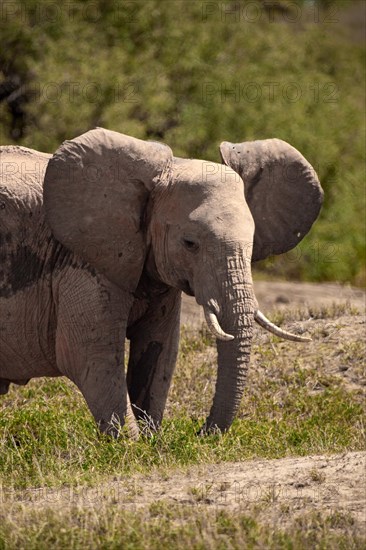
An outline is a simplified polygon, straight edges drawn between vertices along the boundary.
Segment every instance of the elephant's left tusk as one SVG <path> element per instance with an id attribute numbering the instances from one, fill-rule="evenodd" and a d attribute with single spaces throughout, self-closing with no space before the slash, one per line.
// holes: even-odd
<path id="1" fill-rule="evenodd" d="M 313 340 L 308 337 L 304 337 L 299 335 L 295 335 L 282 329 L 278 327 L 266 318 L 264 314 L 258 309 L 254 314 L 254 318 L 257 323 L 265 329 L 279 337 L 292 341 L 301 342 L 309 342 Z"/>
<path id="2" fill-rule="evenodd" d="M 208 307 L 204 307 L 204 311 L 205 317 L 208 327 L 215 337 L 220 340 L 225 341 L 229 341 L 234 339 L 234 336 L 231 335 L 224 332 L 221 327 L 216 316 Z"/>

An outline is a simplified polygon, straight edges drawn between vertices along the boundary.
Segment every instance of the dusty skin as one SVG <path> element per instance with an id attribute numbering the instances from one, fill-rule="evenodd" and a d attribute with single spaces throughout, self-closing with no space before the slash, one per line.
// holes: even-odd
<path id="1" fill-rule="evenodd" d="M 223 164 L 176 157 L 168 145 L 142 140 L 103 128 L 95 128 L 71 140 L 64 141 L 52 156 L 22 147 L 6 146 L 0 148 L 2 169 L 0 233 L 2 262 L 6 264 L 0 275 L 0 303 L 3 347 L 0 356 L 0 394 L 6 394 L 12 382 L 23 384 L 33 377 L 65 375 L 78 386 L 101 430 L 118 436 L 114 420 L 127 424 L 133 437 L 139 436 L 136 420 L 148 415 L 154 423 L 161 423 L 178 354 L 181 290 L 192 297 L 203 307 L 208 327 L 216 337 L 218 382 L 202 432 L 229 428 L 237 413 L 244 390 L 246 373 L 249 363 L 254 319 L 269 330 L 279 331 L 257 310 L 252 281 L 250 259 L 258 260 L 293 249 L 308 232 L 319 213 L 323 200 L 323 191 L 314 169 L 299 151 L 286 142 L 275 138 L 237 144 L 222 142 L 220 149 Z M 122 368 L 126 336 L 131 343 L 126 380 Z M 135 416 L 129 405 L 128 394 L 135 411 Z M 299 334 L 291 340 L 304 339 Z"/>
<path id="2" fill-rule="evenodd" d="M 37 510 L 47 507 L 57 510 L 74 507 L 102 509 L 112 505 L 121 506 L 127 510 L 142 509 L 148 511 L 151 504 L 192 506 L 214 511 L 222 509 L 235 513 L 253 513 L 258 520 L 275 527 L 285 526 L 309 513 L 334 514 L 345 514 L 351 518 L 353 527 L 360 535 L 366 533 L 366 452 L 350 452 L 325 456 L 290 457 L 274 460 L 262 459 L 194 467 L 186 470 L 152 473 L 147 477 L 140 474 L 123 478 L 115 477 L 95 488 L 69 487 L 59 490 L 51 489 L 46 487 L 33 490 L 13 491 L 8 490 L 0 494 L 0 502 L 10 514 L 33 507 Z M 333 319 L 311 319 L 287 323 L 312 334 L 314 342 L 307 350 L 310 364 L 314 346 L 319 345 L 318 330 L 322 338 L 322 344 L 330 353 L 336 349 L 336 344 L 344 340 L 363 340 L 365 333 L 365 294 L 362 290 L 336 285 L 322 285 L 258 282 L 255 287 L 260 304 L 265 302 L 268 310 L 295 309 L 301 307 L 329 307 L 333 304 L 350 306 L 358 309 L 359 314 L 351 316 L 340 314 Z M 365 392 L 366 382 L 364 366 L 356 365 L 346 371 L 342 370 L 341 357 L 335 355 L 329 362 L 329 373 L 338 371 L 344 383 Z M 200 311 L 191 299 L 186 298 L 183 310 L 183 322 L 194 330 L 201 324 Z M 261 376 L 260 367 L 253 356 L 250 376 Z M 260 337 L 262 329 L 258 328 L 256 338 Z M 270 337 L 265 332 L 263 338 Z M 280 350 L 281 343 L 275 345 Z"/>

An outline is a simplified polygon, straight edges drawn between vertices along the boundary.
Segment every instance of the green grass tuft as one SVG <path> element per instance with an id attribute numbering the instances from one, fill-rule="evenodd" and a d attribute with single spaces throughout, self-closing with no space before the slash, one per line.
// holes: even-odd
<path id="1" fill-rule="evenodd" d="M 0 548 L 8 549 L 47 550 L 51 547 L 81 549 L 90 548 L 156 550 L 166 548 L 202 550 L 206 548 L 224 549 L 265 548 L 276 550 L 311 550 L 315 548 L 333 548 L 359 550 L 364 549 L 365 539 L 356 532 L 351 515 L 336 512 L 325 514 L 314 511 L 303 514 L 288 525 L 262 525 L 255 514 L 229 513 L 223 510 L 208 512 L 198 506 L 178 506 L 157 502 L 147 512 L 140 511 L 136 514 L 117 507 L 84 509 L 72 508 L 68 511 L 58 511 L 50 510 L 15 514 L 17 529 L 11 520 L 0 517 Z"/>

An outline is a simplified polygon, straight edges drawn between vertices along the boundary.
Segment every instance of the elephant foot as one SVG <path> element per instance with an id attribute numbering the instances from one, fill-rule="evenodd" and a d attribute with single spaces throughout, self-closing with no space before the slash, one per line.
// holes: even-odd
<path id="1" fill-rule="evenodd" d="M 0 377 L 0 395 L 4 395 L 8 393 L 9 389 L 10 381 L 5 379 L 1 379 Z"/>
<path id="2" fill-rule="evenodd" d="M 31 379 L 13 380 L 4 379 L 0 378 L 0 395 L 4 395 L 8 393 L 9 389 L 10 383 L 13 383 L 19 385 L 26 385 L 29 381 Z"/>

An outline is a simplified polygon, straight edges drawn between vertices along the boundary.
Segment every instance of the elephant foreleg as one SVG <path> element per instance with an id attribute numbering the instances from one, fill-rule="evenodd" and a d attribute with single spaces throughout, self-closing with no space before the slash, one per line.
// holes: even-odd
<path id="1" fill-rule="evenodd" d="M 56 351 L 57 363 L 60 371 L 74 382 L 82 393 L 101 431 L 117 436 L 126 419 L 130 433 L 134 438 L 138 433 L 137 425 L 129 403 L 124 366 L 124 346 L 128 312 L 132 299 L 126 292 L 122 291 L 106 280 L 102 283 L 84 270 L 79 270 L 68 281 L 61 284 L 59 292 L 60 296 L 58 322 L 56 337 Z"/>
<path id="2" fill-rule="evenodd" d="M 130 354 L 127 377 L 127 383 L 133 411 L 137 419 L 144 419 L 149 421 L 152 428 L 157 428 L 161 423 L 178 353 L 180 317 L 181 292 L 175 289 L 171 289 L 155 298 L 150 304 L 149 308 L 143 318 L 127 331 L 127 335 L 130 340 Z"/>
<path id="3" fill-rule="evenodd" d="M 139 430 L 134 415 L 131 410 L 131 406 L 127 392 L 127 388 L 125 375 L 122 362 L 116 361 L 113 367 L 113 372 L 105 368 L 105 359 L 100 365 L 104 365 L 96 368 L 88 368 L 83 378 L 75 381 L 83 395 L 95 419 L 100 430 L 115 437 L 119 435 L 121 429 L 126 421 L 129 435 L 134 439 L 138 437 Z M 123 354 L 123 346 L 120 349 Z"/>

